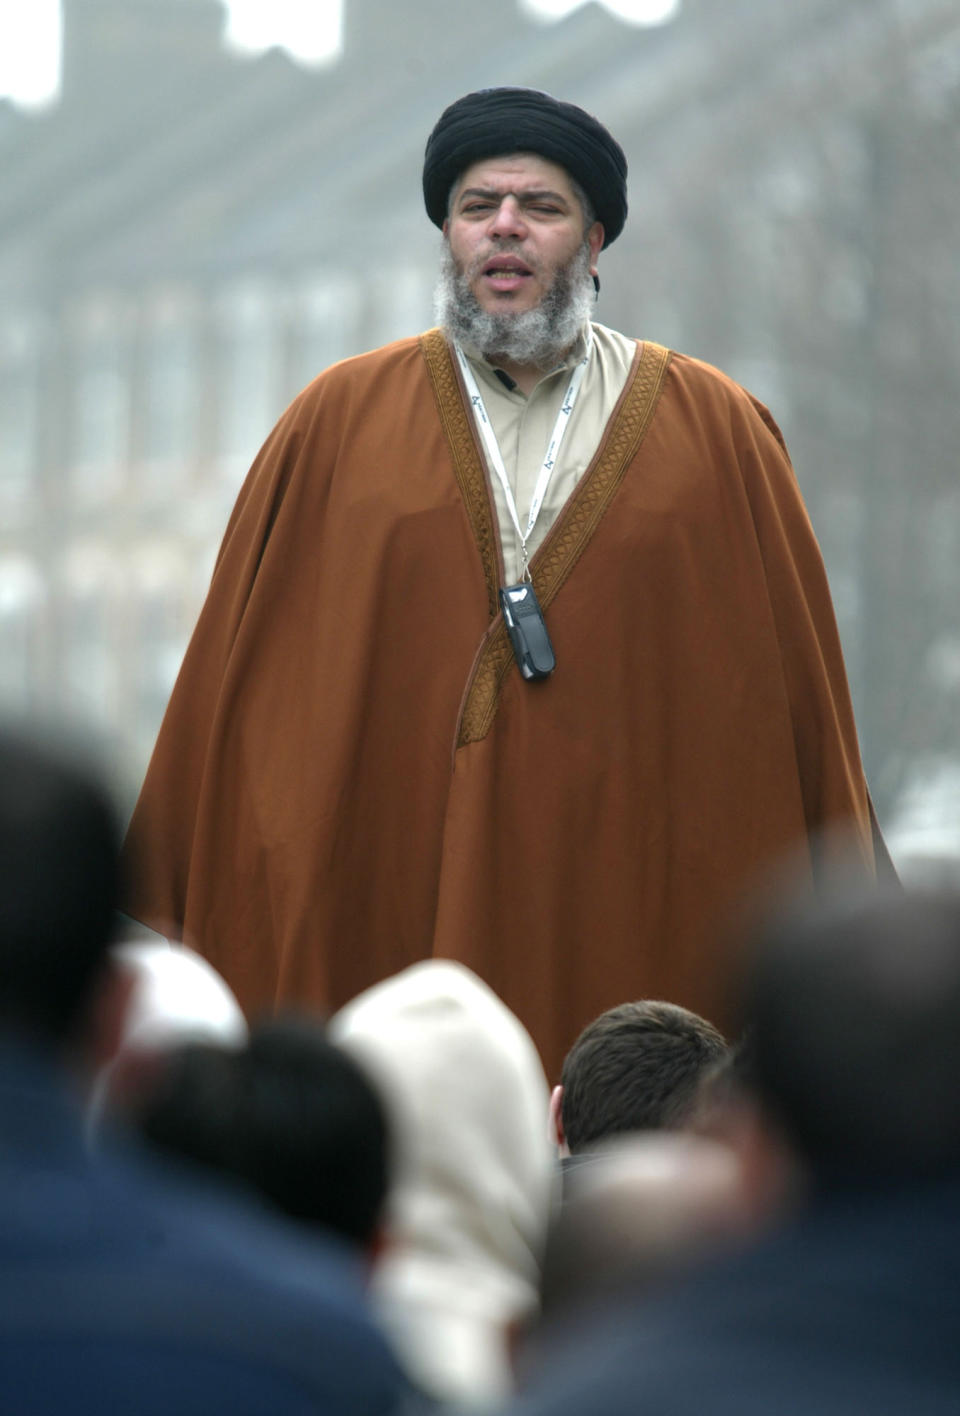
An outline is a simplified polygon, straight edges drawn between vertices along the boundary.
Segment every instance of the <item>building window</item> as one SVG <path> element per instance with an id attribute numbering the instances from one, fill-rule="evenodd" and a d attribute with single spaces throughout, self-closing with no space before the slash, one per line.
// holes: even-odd
<path id="1" fill-rule="evenodd" d="M 319 272 L 308 277 L 289 297 L 289 321 L 291 336 L 291 371 L 292 393 L 299 391 L 328 366 L 358 351 L 358 332 L 362 309 L 360 286 L 357 279 L 341 273 L 335 275 Z"/>
<path id="2" fill-rule="evenodd" d="M 35 494 L 39 400 L 40 327 L 34 318 L 12 315 L 0 327 L 0 518 L 20 519 L 28 510 L 32 498 Z"/>
<path id="3" fill-rule="evenodd" d="M 136 738 L 146 753 L 153 742 L 179 670 L 197 608 L 192 595 L 184 548 L 178 545 L 153 545 L 142 548 L 132 568 L 130 641 L 133 647 L 131 684 L 133 722 Z"/>
<path id="4" fill-rule="evenodd" d="M 29 557 L 15 554 L 0 557 L 0 704 L 6 710 L 24 714 L 41 701 L 42 656 L 47 640 L 45 618 L 48 600 L 43 574 Z"/>
<path id="5" fill-rule="evenodd" d="M 156 296 L 148 305 L 144 325 L 144 376 L 141 439 L 142 480 L 166 490 L 185 482 L 198 451 L 198 416 L 200 399 L 197 307 L 187 293 L 167 292 Z"/>
<path id="6" fill-rule="evenodd" d="M 276 292 L 265 284 L 249 282 L 226 290 L 218 300 L 217 319 L 220 348 L 220 371 L 218 449 L 222 473 L 230 482 L 241 477 L 278 416 L 281 402 L 279 369 L 278 306 Z"/>
<path id="7" fill-rule="evenodd" d="M 420 264 L 408 264 L 375 279 L 370 328 L 373 342 L 377 345 L 418 333 L 432 324 L 432 297 L 436 276 L 436 270 Z"/>
<path id="8" fill-rule="evenodd" d="M 63 581 L 61 691 L 65 708 L 76 719 L 102 728 L 117 729 L 121 716 L 121 656 L 119 649 L 118 623 L 125 596 L 124 578 L 110 547 L 89 545 L 76 548 L 67 558 Z"/>
<path id="9" fill-rule="evenodd" d="M 109 296 L 88 300 L 72 319 L 72 481 L 75 498 L 81 505 L 102 502 L 116 494 L 123 485 L 129 448 L 130 415 L 131 311 Z"/>

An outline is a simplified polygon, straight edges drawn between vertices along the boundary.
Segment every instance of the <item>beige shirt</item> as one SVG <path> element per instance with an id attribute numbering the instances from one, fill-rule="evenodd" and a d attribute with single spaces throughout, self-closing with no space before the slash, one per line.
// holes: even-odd
<path id="1" fill-rule="evenodd" d="M 508 389 L 487 360 L 468 353 L 501 452 L 521 525 L 525 526 L 537 478 L 573 368 L 583 355 L 584 341 L 581 335 L 563 364 L 542 378 L 528 397 L 517 388 Z M 624 388 L 636 350 L 636 341 L 600 324 L 593 323 L 593 349 L 538 518 L 527 543 L 528 558 L 533 556 L 592 460 L 611 415 Z M 488 464 L 488 477 L 496 507 L 507 584 L 517 583 L 521 574 L 521 543 L 498 476 Z"/>

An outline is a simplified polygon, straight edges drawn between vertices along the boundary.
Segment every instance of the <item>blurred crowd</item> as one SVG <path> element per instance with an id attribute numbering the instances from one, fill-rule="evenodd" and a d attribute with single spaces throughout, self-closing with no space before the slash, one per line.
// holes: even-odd
<path id="1" fill-rule="evenodd" d="M 99 1412 L 356 1416 L 483 1411 L 512 1416 L 634 1413 L 805 1416 L 960 1412 L 960 887 L 945 876 L 931 886 L 834 882 L 800 896 L 784 881 L 744 903 L 735 931 L 734 1037 L 667 999 L 629 999 L 592 1021 L 569 1048 L 559 1077 L 548 1077 L 527 1030 L 481 979 L 455 962 L 431 958 L 375 985 L 328 1018 L 303 1014 L 246 1019 L 222 978 L 190 948 L 121 934 L 119 821 L 103 774 L 78 751 L 7 728 L 0 736 L 0 1408 L 14 1416 Z"/>

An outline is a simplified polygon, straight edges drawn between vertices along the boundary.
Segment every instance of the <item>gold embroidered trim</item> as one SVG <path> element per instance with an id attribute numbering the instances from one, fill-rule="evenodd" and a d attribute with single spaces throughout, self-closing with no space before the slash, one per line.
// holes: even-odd
<path id="1" fill-rule="evenodd" d="M 500 616 L 491 627 L 487 639 L 478 656 L 471 681 L 466 693 L 457 736 L 457 748 L 482 739 L 490 729 L 499 699 L 502 684 L 515 660 L 511 643 L 503 620 Z"/>
<path id="2" fill-rule="evenodd" d="M 541 607 L 545 611 L 567 579 L 595 531 L 637 453 L 653 418 L 671 356 L 669 349 L 645 340 L 625 391 L 591 466 L 531 562 L 531 574 Z M 494 622 L 478 658 L 464 703 L 457 740 L 457 747 L 482 739 L 490 729 L 499 701 L 502 684 L 515 659 L 502 618 Z"/>
<path id="3" fill-rule="evenodd" d="M 468 410 L 464 403 L 453 358 L 442 330 L 435 327 L 420 336 L 420 343 L 430 377 L 440 419 L 451 452 L 460 493 L 480 557 L 487 588 L 489 616 L 493 619 L 499 612 L 499 579 L 497 545 L 484 467 L 478 451 Z"/>
<path id="4" fill-rule="evenodd" d="M 567 579 L 589 541 L 637 453 L 653 417 L 671 352 L 662 346 L 644 341 L 633 382 L 619 411 L 611 420 L 592 467 L 582 480 L 580 494 L 575 494 L 554 527 L 554 534 L 544 540 L 537 569 L 536 587 L 541 606 L 545 610 Z"/>

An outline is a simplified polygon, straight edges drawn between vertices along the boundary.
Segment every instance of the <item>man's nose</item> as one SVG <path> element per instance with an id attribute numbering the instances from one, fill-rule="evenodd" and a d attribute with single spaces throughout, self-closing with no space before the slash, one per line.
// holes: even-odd
<path id="1" fill-rule="evenodd" d="M 526 234 L 526 227 L 518 201 L 514 196 L 510 195 L 504 197 L 496 211 L 490 228 L 491 234 L 502 238 L 522 236 Z"/>

